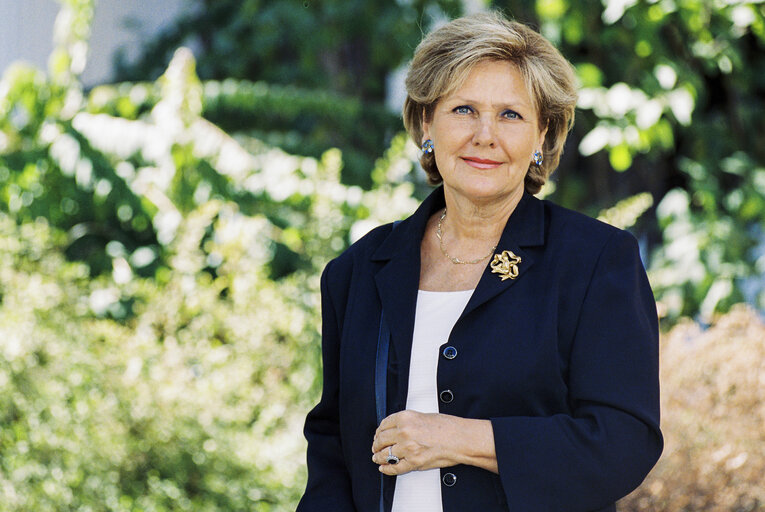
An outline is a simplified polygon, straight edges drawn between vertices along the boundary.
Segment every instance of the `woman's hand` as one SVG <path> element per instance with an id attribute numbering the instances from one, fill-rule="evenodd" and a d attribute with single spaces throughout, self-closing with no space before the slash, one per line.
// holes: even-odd
<path id="1" fill-rule="evenodd" d="M 466 419 L 444 414 L 425 413 L 409 410 L 405 410 L 391 415 L 384 419 L 376 431 L 372 448 L 374 462 L 380 465 L 380 471 L 388 475 L 399 475 L 415 470 L 423 470 L 463 464 L 478 466 L 496 473 L 497 467 L 492 427 L 489 420 Z M 388 464 L 389 446 L 391 453 L 400 459 L 396 464 Z"/>
<path id="2" fill-rule="evenodd" d="M 430 414 L 409 410 L 405 410 L 386 417 L 376 431 L 372 447 L 373 461 L 380 465 L 381 472 L 390 475 L 398 475 L 414 470 L 422 470 L 450 466 L 458 463 L 451 458 L 451 443 L 458 430 L 455 424 L 456 417 L 442 414 Z M 396 465 L 386 463 L 390 446 L 392 453 L 400 459 Z"/>

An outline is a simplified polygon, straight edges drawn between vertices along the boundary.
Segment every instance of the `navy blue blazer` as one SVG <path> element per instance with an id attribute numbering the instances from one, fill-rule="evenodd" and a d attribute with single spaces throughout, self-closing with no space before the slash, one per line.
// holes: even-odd
<path id="1" fill-rule="evenodd" d="M 525 193 L 507 222 L 496 251 L 511 250 L 522 258 L 517 279 L 503 281 L 487 266 L 469 302 L 443 345 L 457 348 L 455 359 L 439 358 L 436 388 L 453 392 L 453 401 L 439 404 L 439 412 L 467 418 L 491 419 L 500 474 L 464 464 L 440 470 L 457 476 L 453 486 L 442 485 L 443 512 L 543 511 L 615 511 L 615 502 L 638 486 L 658 459 L 664 443 L 659 429 L 658 326 L 655 304 L 634 237 L 628 233 Z M 324 389 L 319 404 L 308 414 L 304 430 L 308 443 L 308 482 L 298 512 L 373 512 L 379 508 L 380 474 L 372 459 L 371 445 L 376 426 L 374 382 L 375 358 L 381 307 L 390 326 L 391 342 L 388 369 L 388 414 L 405 409 L 410 355 L 420 271 L 420 245 L 429 216 L 444 206 L 443 188 L 437 188 L 416 211 L 393 230 L 390 224 L 376 228 L 327 265 L 321 278 Z M 390 510 L 396 477 L 385 477 L 385 509 Z"/>

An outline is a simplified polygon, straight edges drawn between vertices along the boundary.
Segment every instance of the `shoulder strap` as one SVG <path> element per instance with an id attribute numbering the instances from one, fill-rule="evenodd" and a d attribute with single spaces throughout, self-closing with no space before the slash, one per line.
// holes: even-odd
<path id="1" fill-rule="evenodd" d="M 387 368 L 390 339 L 390 331 L 384 317 L 384 311 L 381 311 L 380 324 L 377 347 L 375 370 L 375 395 L 377 419 L 378 426 L 386 416 L 387 410 L 387 399 L 386 395 L 387 385 Z M 396 228 L 400 221 L 394 221 L 391 230 Z"/>
<path id="2" fill-rule="evenodd" d="M 376 354 L 375 371 L 375 397 L 377 422 L 378 426 L 387 414 L 387 369 L 390 340 L 390 331 L 384 315 L 384 309 L 380 317 L 380 324 Z M 383 494 L 384 482 L 384 475 L 381 473 L 379 512 L 384 512 L 384 498 Z M 400 221 L 395 221 L 391 229 L 394 230 Z"/>
<path id="3" fill-rule="evenodd" d="M 384 315 L 384 310 L 381 314 L 376 356 L 375 375 L 375 398 L 376 404 L 377 424 L 379 425 L 386 416 L 387 408 L 387 399 L 386 395 L 387 387 L 387 370 L 388 356 L 390 341 L 390 331 Z"/>

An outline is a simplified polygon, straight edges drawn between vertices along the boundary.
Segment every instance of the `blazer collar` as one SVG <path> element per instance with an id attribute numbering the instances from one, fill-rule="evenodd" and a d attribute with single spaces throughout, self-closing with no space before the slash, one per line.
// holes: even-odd
<path id="1" fill-rule="evenodd" d="M 477 286 L 462 315 L 463 317 L 498 294 L 503 292 L 522 279 L 524 275 L 534 265 L 534 258 L 531 252 L 523 249 L 528 247 L 541 246 L 545 244 L 545 215 L 544 204 L 538 199 L 525 192 L 509 218 L 498 243 L 495 255 L 510 251 L 522 259 L 517 266 L 519 272 L 517 278 L 502 280 L 499 274 L 493 273 L 489 264 L 493 258 L 492 256 L 486 266 Z"/>
<path id="2" fill-rule="evenodd" d="M 397 228 L 393 230 L 372 255 L 372 261 L 384 261 L 394 259 L 397 255 L 404 253 L 410 256 L 416 246 L 418 265 L 420 244 L 429 218 L 437 211 L 445 206 L 443 186 L 438 186 L 421 204 L 412 216 L 401 222 Z M 544 207 L 542 201 L 525 192 L 506 224 L 497 247 L 497 252 L 501 252 L 509 244 L 520 246 L 537 246 L 544 245 Z"/>
<path id="3" fill-rule="evenodd" d="M 398 383 L 406 396 L 411 346 L 420 273 L 420 248 L 426 225 L 431 215 L 445 206 L 443 187 L 437 187 L 413 214 L 391 231 L 387 237 L 372 255 L 372 260 L 384 264 L 374 277 L 386 320 L 390 325 L 392 344 L 402 365 Z M 521 258 L 518 278 L 502 281 L 499 275 L 492 272 L 488 262 L 476 289 L 461 316 L 465 316 L 498 294 L 508 289 L 523 276 L 534 263 L 532 255 L 521 248 L 544 245 L 544 203 L 525 192 L 522 198 L 509 218 L 498 243 L 496 254 L 508 249 Z"/>

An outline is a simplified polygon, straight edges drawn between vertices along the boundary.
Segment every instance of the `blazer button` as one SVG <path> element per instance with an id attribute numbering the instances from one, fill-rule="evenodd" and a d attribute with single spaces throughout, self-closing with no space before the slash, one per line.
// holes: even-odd
<path id="1" fill-rule="evenodd" d="M 447 389 L 440 392 L 440 400 L 444 403 L 449 403 L 453 401 L 454 397 L 452 391 Z"/>
<path id="2" fill-rule="evenodd" d="M 448 487 L 451 487 L 455 485 L 457 480 L 457 476 L 452 473 L 447 473 L 443 475 L 442 480 L 443 484 Z"/>
<path id="3" fill-rule="evenodd" d="M 449 360 L 450 360 L 454 359 L 457 355 L 457 350 L 455 347 L 451 346 L 446 346 L 448 347 L 445 347 L 442 353 L 443 357 L 444 357 Z"/>

